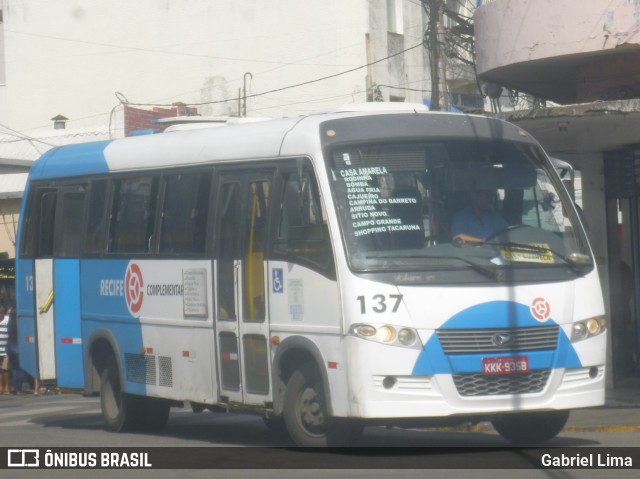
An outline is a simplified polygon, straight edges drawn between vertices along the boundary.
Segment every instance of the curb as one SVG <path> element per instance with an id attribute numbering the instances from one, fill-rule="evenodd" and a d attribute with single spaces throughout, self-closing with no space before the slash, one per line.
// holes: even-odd
<path id="1" fill-rule="evenodd" d="M 597 426 L 568 426 L 563 429 L 563 431 L 568 432 L 606 432 L 619 433 L 640 432 L 640 425 L 633 425 L 611 426 Z"/>

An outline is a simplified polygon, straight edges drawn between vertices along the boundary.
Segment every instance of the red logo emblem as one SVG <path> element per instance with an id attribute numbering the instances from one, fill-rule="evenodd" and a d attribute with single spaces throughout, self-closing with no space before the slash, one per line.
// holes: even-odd
<path id="1" fill-rule="evenodd" d="M 141 271 L 138 265 L 134 263 L 130 263 L 127 269 L 125 280 L 125 295 L 128 308 L 132 315 L 136 315 L 140 310 L 142 305 L 144 294 L 143 289 L 144 285 Z"/>
<path id="2" fill-rule="evenodd" d="M 549 319 L 550 315 L 550 306 L 548 302 L 543 298 L 539 297 L 534 299 L 531 305 L 531 312 L 535 319 L 539 321 L 545 321 Z"/>

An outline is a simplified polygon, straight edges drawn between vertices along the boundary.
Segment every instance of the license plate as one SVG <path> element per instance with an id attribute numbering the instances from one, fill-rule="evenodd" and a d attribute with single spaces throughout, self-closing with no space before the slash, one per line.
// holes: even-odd
<path id="1" fill-rule="evenodd" d="M 529 372 L 529 364 L 527 356 L 511 356 L 507 357 L 498 357 L 482 358 L 482 375 L 499 375 L 510 374 L 525 373 Z"/>

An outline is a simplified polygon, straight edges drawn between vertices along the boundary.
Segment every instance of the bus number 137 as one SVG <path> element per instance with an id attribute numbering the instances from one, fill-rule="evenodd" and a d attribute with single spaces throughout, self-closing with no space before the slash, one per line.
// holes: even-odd
<path id="1" fill-rule="evenodd" d="M 392 313 L 396 313 L 398 310 L 404 295 L 398 294 L 392 294 L 387 296 L 382 294 L 375 294 L 369 301 L 375 303 L 369 308 L 377 313 L 383 313 L 387 311 L 388 307 L 388 303 L 393 303 L 391 310 Z M 367 310 L 367 299 L 363 296 L 359 296 L 355 299 L 359 300 L 360 306 L 361 314 L 366 314 Z"/>

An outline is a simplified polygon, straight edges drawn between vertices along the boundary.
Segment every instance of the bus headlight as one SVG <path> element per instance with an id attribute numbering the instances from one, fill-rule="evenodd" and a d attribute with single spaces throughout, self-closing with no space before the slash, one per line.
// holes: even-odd
<path id="1" fill-rule="evenodd" d="M 398 340 L 401 344 L 405 346 L 409 346 L 413 344 L 416 340 L 416 334 L 412 329 L 408 328 L 404 328 L 399 331 L 398 336 Z"/>
<path id="2" fill-rule="evenodd" d="M 354 335 L 365 338 L 368 338 L 376 335 L 376 328 L 370 325 L 364 324 L 353 325 L 351 333 L 352 332 Z"/>
<path id="3" fill-rule="evenodd" d="M 599 335 L 606 330 L 606 320 L 604 316 L 597 317 L 591 318 L 585 320 L 574 322 L 572 326 L 571 342 L 575 342 Z"/>
<path id="4" fill-rule="evenodd" d="M 376 336 L 380 342 L 386 343 L 390 343 L 395 340 L 396 336 L 396 331 L 394 327 L 389 325 L 385 325 L 379 328 Z"/>
<path id="5" fill-rule="evenodd" d="M 350 326 L 349 335 L 368 340 L 390 345 L 406 347 L 421 348 L 417 333 L 414 329 L 405 327 L 386 324 L 382 325 L 376 324 L 368 324 L 361 323 Z"/>

